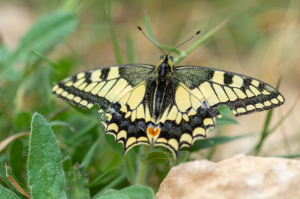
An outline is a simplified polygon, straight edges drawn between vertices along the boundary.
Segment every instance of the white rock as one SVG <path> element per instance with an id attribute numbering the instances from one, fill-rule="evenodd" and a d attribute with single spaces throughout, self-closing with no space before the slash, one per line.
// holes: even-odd
<path id="1" fill-rule="evenodd" d="M 300 199 L 300 161 L 281 158 L 266 158 L 241 155 L 235 157 L 216 163 L 205 160 L 188 162 L 172 168 L 167 176 L 161 184 L 158 192 L 155 199 L 242 199 Z"/>

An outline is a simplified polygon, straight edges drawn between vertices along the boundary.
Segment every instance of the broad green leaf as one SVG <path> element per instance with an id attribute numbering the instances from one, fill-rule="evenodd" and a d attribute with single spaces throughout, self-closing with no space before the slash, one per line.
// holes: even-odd
<path id="1" fill-rule="evenodd" d="M 89 188 L 91 188 L 97 186 L 101 180 L 105 178 L 107 175 L 108 177 L 108 175 L 111 171 L 115 169 L 115 167 L 112 168 L 107 171 L 103 173 L 94 180 L 89 186 Z"/>
<path id="2" fill-rule="evenodd" d="M 65 179 L 64 173 L 61 161 L 61 156 L 54 133 L 44 117 L 37 113 L 35 113 L 32 118 L 30 142 L 29 146 L 28 165 L 28 178 L 29 186 L 31 189 L 31 193 L 33 198 L 44 198 L 42 199 L 51 198 L 67 198 L 64 191 Z"/>
<path id="3" fill-rule="evenodd" d="M 148 199 L 154 199 L 154 194 L 153 190 L 149 187 L 140 185 L 134 185 L 121 190 L 117 193 L 129 195 L 130 199 L 141 199 L 139 198 Z"/>
<path id="4" fill-rule="evenodd" d="M 146 158 L 142 161 L 147 161 L 152 162 L 156 164 L 162 164 L 168 161 L 168 160 L 172 160 L 171 159 L 166 153 L 159 151 L 154 151 L 150 153 L 145 157 Z"/>
<path id="5" fill-rule="evenodd" d="M 10 190 L 20 197 L 20 198 L 25 199 L 26 197 L 24 196 L 16 190 L 9 180 L 6 175 L 6 170 L 5 166 L 1 161 L 0 164 L 0 178 L 10 189 Z M 11 176 L 14 180 L 18 182 L 18 183 L 23 189 L 22 185 L 14 175 L 8 170 L 7 172 L 9 176 Z"/>
<path id="6" fill-rule="evenodd" d="M 116 192 L 114 189 L 113 192 L 109 192 L 108 194 L 104 194 L 103 196 L 99 197 L 99 199 L 113 199 L 118 198 L 141 199 L 154 199 L 154 193 L 152 189 L 150 187 L 138 185 L 133 185 L 135 186 L 131 186 Z"/>
<path id="7" fill-rule="evenodd" d="M 222 118 L 218 118 L 216 119 L 217 125 L 223 125 L 234 124 L 238 124 L 238 123 L 235 118 L 232 117 L 231 114 L 232 116 L 232 111 L 230 110 L 231 109 L 225 106 L 222 106 L 218 108 L 218 110 L 222 116 Z"/>
<path id="8" fill-rule="evenodd" d="M 225 106 L 222 106 L 218 108 L 218 110 L 222 116 L 229 115 L 232 113 L 231 109 L 229 107 Z"/>
<path id="9" fill-rule="evenodd" d="M 119 191 L 116 189 L 110 189 L 108 190 L 103 193 L 101 197 L 115 194 Z"/>
<path id="10" fill-rule="evenodd" d="M 178 154 L 178 160 L 177 164 L 179 164 L 186 161 L 187 160 L 189 155 L 189 151 L 179 151 Z"/>
<path id="11" fill-rule="evenodd" d="M 187 147 L 188 151 L 192 152 L 207 148 L 208 148 L 221 144 L 226 143 L 231 141 L 240 139 L 257 135 L 257 133 L 252 133 L 244 135 L 229 137 L 225 137 L 219 136 L 221 137 L 216 137 L 204 139 L 205 138 L 196 141 L 193 145 L 192 147 L 188 148 Z"/>
<path id="12" fill-rule="evenodd" d="M 79 169 L 77 165 L 75 165 L 71 167 L 71 169 L 67 172 L 66 173 L 66 188 L 65 190 L 68 197 L 69 198 L 76 198 L 80 199 L 82 198 L 87 199 L 91 198 L 90 197 L 88 186 L 88 179 L 81 174 Z"/>
<path id="13" fill-rule="evenodd" d="M 0 184 L 0 194 L 1 198 L 8 199 L 20 199 L 20 197 L 19 197 L 15 194 L 9 190 L 5 188 Z"/>
<path id="14" fill-rule="evenodd" d="M 225 115 L 226 116 L 222 116 L 222 118 L 217 118 L 216 121 L 217 126 L 219 125 L 223 125 L 236 124 L 240 124 L 236 121 L 237 120 L 232 117 Z"/>
<path id="15" fill-rule="evenodd" d="M 98 199 L 131 199 L 129 196 L 125 194 L 116 193 L 114 194 L 108 195 L 99 197 Z"/>
<path id="16" fill-rule="evenodd" d="M 16 177 L 18 179 L 22 179 L 22 175 L 24 171 L 25 167 L 25 163 L 23 159 L 23 142 L 19 140 L 15 140 L 12 144 L 10 150 L 9 159 L 10 157 L 10 166 L 12 171 Z"/>

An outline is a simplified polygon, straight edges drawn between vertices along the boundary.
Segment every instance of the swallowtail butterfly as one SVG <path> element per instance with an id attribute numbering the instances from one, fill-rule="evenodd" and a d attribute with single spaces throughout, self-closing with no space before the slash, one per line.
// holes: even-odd
<path id="1" fill-rule="evenodd" d="M 114 136 L 117 142 L 124 143 L 124 154 L 135 145 L 143 144 L 168 147 L 176 158 L 180 148 L 192 146 L 196 140 L 205 137 L 209 129 L 215 127 L 217 118 L 221 117 L 217 108 L 224 105 L 230 108 L 235 116 L 239 116 L 271 109 L 281 105 L 285 102 L 284 97 L 273 87 L 259 80 L 243 75 L 221 70 L 197 66 L 174 66 L 172 56 L 164 53 L 156 65 L 142 64 L 135 64 L 121 65 L 81 72 L 65 79 L 55 84 L 51 90 L 54 94 L 70 103 L 85 109 L 89 109 L 95 105 L 99 106 L 100 110 L 108 119 L 104 122 L 105 132 Z"/>

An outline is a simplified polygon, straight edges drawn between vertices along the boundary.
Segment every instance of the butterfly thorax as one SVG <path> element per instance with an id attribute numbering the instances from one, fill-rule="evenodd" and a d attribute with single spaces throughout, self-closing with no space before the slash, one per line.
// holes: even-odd
<path id="1" fill-rule="evenodd" d="M 156 72 L 157 78 L 165 79 L 169 79 L 172 76 L 173 70 L 174 65 L 172 61 L 173 61 L 173 56 L 163 55 L 159 58 L 161 59 L 156 66 Z"/>

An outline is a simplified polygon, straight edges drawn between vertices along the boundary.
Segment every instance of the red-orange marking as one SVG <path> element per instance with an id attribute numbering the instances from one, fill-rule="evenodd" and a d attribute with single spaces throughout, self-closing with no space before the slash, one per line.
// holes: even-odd
<path id="1" fill-rule="evenodd" d="M 155 137 L 160 131 L 160 128 L 157 126 L 154 131 L 153 126 L 149 126 L 147 129 L 147 132 L 151 135 Z"/>

